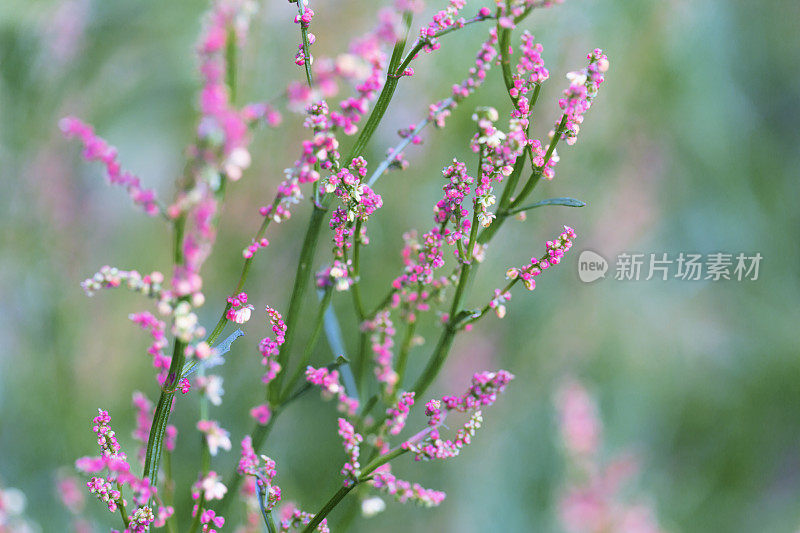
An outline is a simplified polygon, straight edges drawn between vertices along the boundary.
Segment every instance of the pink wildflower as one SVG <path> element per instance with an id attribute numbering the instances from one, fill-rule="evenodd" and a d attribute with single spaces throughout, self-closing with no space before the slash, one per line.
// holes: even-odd
<path id="1" fill-rule="evenodd" d="M 197 424 L 197 429 L 205 435 L 207 445 L 212 456 L 216 456 L 220 448 L 228 451 L 231 449 L 231 442 L 229 436 L 229 432 L 220 427 L 216 421 L 206 420 L 200 420 Z"/>
<path id="2" fill-rule="evenodd" d="M 318 386 L 322 389 L 322 394 L 324 399 L 330 399 L 335 397 L 337 400 L 337 407 L 339 411 L 344 413 L 348 416 L 353 416 L 357 411 L 359 404 L 358 400 L 348 397 L 344 388 L 339 381 L 339 374 L 337 370 L 329 370 L 324 367 L 317 369 L 308 365 L 305 375 L 308 382 Z"/>
<path id="3" fill-rule="evenodd" d="M 83 153 L 84 158 L 90 161 L 101 161 L 106 166 L 106 178 L 110 184 L 124 187 L 135 204 L 141 206 L 148 215 L 153 216 L 159 213 L 155 192 L 151 189 L 143 189 L 139 178 L 127 171 L 123 171 L 117 160 L 117 150 L 100 137 L 95 135 L 93 128 L 74 117 L 67 117 L 61 120 L 59 124 L 62 131 L 67 138 L 78 137 L 86 147 Z"/>

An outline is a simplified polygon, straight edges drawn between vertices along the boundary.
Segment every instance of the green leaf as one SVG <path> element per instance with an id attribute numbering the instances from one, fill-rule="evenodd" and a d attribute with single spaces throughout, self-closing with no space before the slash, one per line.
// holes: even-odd
<path id="1" fill-rule="evenodd" d="M 333 355 L 337 357 L 336 361 L 340 366 L 340 372 L 347 395 L 358 400 L 358 395 L 357 388 L 353 374 L 349 364 L 349 360 L 345 355 L 345 348 L 341 329 L 335 312 L 332 305 L 327 307 L 324 316 L 324 331 Z M 318 291 L 318 297 L 321 299 L 323 291 Z"/>
<path id="2" fill-rule="evenodd" d="M 508 213 L 510 215 L 529 210 L 544 206 L 551 206 L 549 205 L 572 207 L 582 207 L 587 206 L 585 202 L 569 197 L 561 197 L 559 198 L 553 198 L 544 200 L 523 206 L 517 207 L 509 210 Z"/>
<path id="3" fill-rule="evenodd" d="M 237 329 L 223 341 L 217 344 L 214 348 L 214 354 L 216 357 L 220 357 L 229 351 L 233 342 L 239 337 L 244 335 L 244 333 L 241 329 Z M 198 367 L 201 363 L 195 359 L 192 359 L 184 364 L 181 374 L 181 378 L 185 378 L 192 374 Z"/>

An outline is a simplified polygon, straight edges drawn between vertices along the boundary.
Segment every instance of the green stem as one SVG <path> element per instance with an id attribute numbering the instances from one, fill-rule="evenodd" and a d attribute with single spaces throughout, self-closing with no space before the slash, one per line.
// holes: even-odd
<path id="1" fill-rule="evenodd" d="M 403 22 L 405 26 L 405 35 L 395 43 L 387 71 L 387 80 L 366 122 L 348 156 L 345 161 L 349 161 L 361 155 L 382 119 L 395 92 L 399 79 L 395 74 L 401 61 L 410 29 L 412 17 L 410 11 L 403 14 Z M 366 332 L 360 332 L 358 352 L 354 362 L 354 371 L 356 383 L 360 391 L 363 387 L 364 381 L 363 377 L 366 369 L 367 349 L 369 340 Z M 354 304 L 360 320 L 363 321 L 366 316 L 361 298 L 357 276 L 353 291 Z M 355 273 L 357 274 L 360 267 L 360 248 L 359 244 L 360 230 L 360 221 L 358 222 L 355 237 Z M 285 350 L 285 343 L 281 353 Z M 374 316 L 374 313 L 368 316 Z"/>
<path id="2" fill-rule="evenodd" d="M 315 202 L 307 229 L 297 267 L 286 321 L 287 330 L 284 343 L 278 356 L 278 360 L 283 368 L 287 368 L 287 363 L 290 356 L 297 323 L 310 276 L 310 271 L 324 215 L 327 209 Z M 305 56 L 304 63 L 308 87 L 313 87 L 313 80 L 311 70 L 311 57 L 309 52 L 308 31 L 307 25 L 301 22 L 301 31 L 303 51 Z M 284 373 L 280 372 L 269 386 L 268 391 L 268 397 L 276 403 L 279 396 Z M 305 10 L 302 0 L 295 0 L 298 6 L 298 13 L 302 17 Z M 273 203 L 273 211 L 277 204 Z M 316 198 L 316 187 L 314 195 Z"/>
<path id="3" fill-rule="evenodd" d="M 201 518 L 202 512 L 202 508 L 205 503 L 204 492 L 201 490 L 199 498 L 197 504 L 197 511 L 189 529 L 189 533 L 195 533 L 198 529 L 200 525 Z"/>
<path id="4" fill-rule="evenodd" d="M 461 265 L 458 282 L 451 306 L 448 319 L 441 334 L 433 355 L 412 388 L 418 398 L 422 397 L 433 382 L 440 371 L 448 355 L 453 343 L 456 332 L 455 324 L 459 320 L 458 313 L 463 301 L 469 280 L 473 259 L 475 244 L 477 240 L 478 214 L 477 199 L 473 205 L 473 214 L 465 261 Z M 478 164 L 478 180 L 480 183 L 483 151 L 481 149 Z"/>
<path id="5" fill-rule="evenodd" d="M 512 172 L 507 179 L 500 199 L 498 203 L 498 219 L 500 213 L 505 211 L 510 203 L 525 164 L 525 157 L 518 157 L 514 165 Z"/>
<path id="6" fill-rule="evenodd" d="M 225 484 L 229 489 L 217 507 L 219 513 L 224 515 L 232 499 L 236 498 L 238 494 L 238 490 L 242 480 L 242 477 L 235 469 L 228 478 Z M 251 433 L 253 448 L 257 453 L 261 447 L 273 428 L 276 420 L 281 411 L 280 409 L 274 409 L 269 422 L 265 425 L 258 425 Z"/>
<path id="7" fill-rule="evenodd" d="M 476 242 L 483 244 L 489 242 L 509 216 L 523 210 L 518 207 L 530 194 L 538 183 L 543 172 L 551 158 L 560 137 L 564 130 L 567 116 L 563 116 L 547 149 L 544 160 L 544 165 L 535 169 L 515 199 L 512 195 L 525 162 L 522 158 L 518 158 L 511 175 L 507 183 L 498 206 L 497 217 L 491 226 L 482 230 Z"/>
<path id="8" fill-rule="evenodd" d="M 368 480 L 371 473 L 379 467 L 407 452 L 409 450 L 402 448 L 397 448 L 371 462 L 362 472 L 358 478 L 348 486 L 342 486 L 325 504 L 314 516 L 307 526 L 301 531 L 304 533 L 311 533 L 328 515 L 341 501 L 349 493 L 359 484 Z"/>
<path id="9" fill-rule="evenodd" d="M 184 230 L 185 230 L 186 216 L 184 213 L 174 220 L 174 231 L 173 254 L 173 260 L 176 265 L 183 263 L 183 250 L 182 250 Z"/>
<path id="10" fill-rule="evenodd" d="M 363 419 L 368 415 L 371 410 L 376 404 L 378 399 L 377 394 L 373 394 L 363 406 L 359 416 Z"/>
<path id="11" fill-rule="evenodd" d="M 268 533 L 277 533 L 277 529 L 274 522 L 271 511 L 267 511 L 262 509 L 262 514 L 264 518 Z"/>
<path id="12" fill-rule="evenodd" d="M 462 323 L 458 324 L 457 327 L 461 329 L 468 324 L 473 323 L 479 320 L 488 313 L 491 308 L 490 302 L 483 307 L 478 315 L 470 318 Z M 502 294 L 510 291 L 519 280 L 521 278 L 515 278 L 508 283 L 502 290 Z"/>
<path id="13" fill-rule="evenodd" d="M 124 499 L 122 496 L 122 488 L 118 482 L 117 485 L 117 489 L 120 493 L 120 497 L 117 501 L 118 508 L 125 528 L 127 529 L 129 526 L 129 520 L 125 506 Z"/>
<path id="14" fill-rule="evenodd" d="M 407 321 L 406 328 L 399 352 L 397 362 L 396 371 L 398 376 L 398 380 L 396 386 L 396 390 L 401 390 L 404 379 L 409 354 L 414 337 L 417 322 L 416 317 L 414 321 Z"/>
<path id="15" fill-rule="evenodd" d="M 431 385 L 441 369 L 452 346 L 457 330 L 456 326 L 461 318 L 457 315 L 469 278 L 471 267 L 470 262 L 462 266 L 456 291 L 451 308 L 449 320 L 445 324 L 433 353 L 426 367 L 412 388 L 418 396 L 423 395 Z M 516 207 L 515 203 L 523 201 L 530 193 L 538 180 L 535 172 L 525 185 L 520 195 L 512 202 L 512 197 L 524 165 L 524 159 L 515 164 L 514 172 L 507 183 L 501 198 L 500 206 L 503 212 L 498 217 L 488 228 L 483 229 L 474 241 L 481 244 L 488 243 L 508 216 L 507 210 L 508 206 Z M 557 129 L 548 149 L 543 166 L 537 170 L 540 175 L 549 161 L 559 137 L 563 133 L 564 117 L 560 125 Z M 519 23 L 532 12 L 533 8 L 538 7 L 542 4 L 537 2 L 516 18 L 514 23 Z M 471 235 L 469 248 L 468 252 L 471 256 L 474 250 L 473 235 Z M 534 89 L 533 102 L 539 97 L 539 85 Z M 372 427 L 378 427 L 382 424 L 382 420 L 377 420 Z M 393 293 L 391 291 L 385 300 L 389 302 Z M 507 74 L 509 70 L 504 71 L 504 81 L 508 80 Z M 478 225 L 473 221 L 473 230 Z M 504 40 L 507 49 L 508 38 Z"/>
<path id="16" fill-rule="evenodd" d="M 359 336 L 359 342 L 357 355 L 354 362 L 353 372 L 357 387 L 359 396 L 363 397 L 364 391 L 364 386 L 366 369 L 368 365 L 367 357 L 367 353 L 369 345 L 369 334 L 365 331 L 360 331 Z"/>
<path id="17" fill-rule="evenodd" d="M 354 483 L 348 486 L 342 486 L 325 504 L 314 516 L 307 526 L 302 531 L 302 533 L 310 533 L 315 530 L 318 526 L 349 492 L 355 488 L 356 484 Z"/>
<path id="18" fill-rule="evenodd" d="M 166 428 L 175 392 L 175 388 L 185 361 L 185 353 L 186 343 L 176 338 L 174 344 L 172 358 L 168 373 L 154 415 L 145 456 L 145 462 L 143 476 L 155 484 L 158 478 L 159 462 Z"/>
<path id="19" fill-rule="evenodd" d="M 402 455 L 408 452 L 409 450 L 405 448 L 399 447 L 377 458 L 369 463 L 362 471 L 358 479 L 359 483 L 366 481 L 371 473 L 381 466 Z"/>
<path id="20" fill-rule="evenodd" d="M 297 267 L 286 320 L 286 330 L 285 339 L 278 356 L 278 360 L 282 368 L 286 368 L 290 356 L 296 333 L 304 296 L 308 287 L 308 283 L 311 277 L 311 268 L 318 239 L 327 209 L 314 204 L 311 218 L 306 232 Z M 277 404 L 280 393 L 282 380 L 285 373 L 280 371 L 269 387 L 269 397 Z"/>
<path id="21" fill-rule="evenodd" d="M 381 301 L 375 308 L 365 315 L 365 318 L 373 318 L 381 311 L 387 308 L 392 302 L 392 298 L 397 291 L 393 286 Z"/>
<path id="22" fill-rule="evenodd" d="M 262 514 L 268 533 L 278 533 L 270 510 L 267 510 L 267 502 L 268 494 L 265 486 L 259 484 L 257 488 L 258 492 L 259 506 L 261 510 Z"/>
<path id="23" fill-rule="evenodd" d="M 227 303 L 215 327 L 205 341 L 210 345 L 220 336 L 228 322 L 226 314 L 231 305 Z M 247 279 L 254 257 L 255 256 L 245 259 L 239 278 L 231 295 L 235 295 L 241 292 Z M 265 217 L 254 238 L 255 242 L 261 241 L 272 219 L 270 216 Z M 279 197 L 273 201 L 272 208 L 273 213 L 279 202 Z"/>
<path id="24" fill-rule="evenodd" d="M 163 497 L 164 505 L 170 507 L 174 506 L 174 483 L 172 471 L 172 454 L 168 449 L 164 454 L 164 478 Z M 166 526 L 169 533 L 173 533 L 176 531 L 175 516 L 174 514 L 166 520 Z"/>
<path id="25" fill-rule="evenodd" d="M 320 301 L 314 321 L 314 328 L 307 342 L 301 359 L 294 373 L 290 379 L 281 397 L 281 402 L 288 398 L 292 390 L 299 380 L 304 374 L 323 327 L 324 319 L 324 315 L 331 301 L 332 291 L 331 286 L 325 289 L 321 302 Z"/>
<path id="26" fill-rule="evenodd" d="M 238 46 L 236 32 L 234 28 L 228 28 L 226 42 L 225 54 L 226 58 L 226 81 L 229 91 L 229 100 L 232 105 L 235 102 L 237 93 L 236 77 L 237 73 L 237 50 Z"/>
<path id="27" fill-rule="evenodd" d="M 486 16 L 478 15 L 470 19 L 465 20 L 463 24 L 459 25 L 454 25 L 435 33 L 433 37 L 424 40 L 420 39 L 415 42 L 414 45 L 398 67 L 394 71 L 395 75 L 400 76 L 403 72 L 422 49 L 431 39 L 435 39 L 462 28 L 467 25 L 485 20 L 495 18 L 492 16 Z"/>
<path id="28" fill-rule="evenodd" d="M 497 28 L 498 36 L 498 48 L 500 56 L 500 62 L 504 83 L 510 98 L 515 107 L 516 107 L 518 99 L 512 96 L 509 91 L 514 86 L 513 77 L 511 71 L 511 67 L 509 46 L 512 29 L 502 28 L 498 20 Z"/>
<path id="29" fill-rule="evenodd" d="M 565 113 L 556 129 L 545 154 L 543 165 L 537 168 L 531 175 L 518 196 L 508 206 L 513 209 L 526 199 L 540 179 L 551 158 L 560 139 L 565 129 L 567 120 L 567 116 Z"/>
<path id="30" fill-rule="evenodd" d="M 310 45 L 308 38 L 308 25 L 300 21 L 302 45 L 305 59 L 304 64 L 307 83 L 309 87 L 313 87 L 313 80 L 311 68 L 312 60 L 309 49 Z M 298 6 L 298 12 L 301 18 L 304 14 L 305 9 L 302 0 L 295 0 Z"/>
<path id="31" fill-rule="evenodd" d="M 400 78 L 394 75 L 401 60 L 410 28 L 412 17 L 411 12 L 405 12 L 403 16 L 403 22 L 405 26 L 405 36 L 399 39 L 395 44 L 388 68 L 387 78 L 383 88 L 369 117 L 345 161 L 348 162 L 362 154 L 365 148 L 383 117 L 393 96 L 395 90 Z"/>
<path id="32" fill-rule="evenodd" d="M 306 383 L 294 393 L 287 398 L 280 404 L 272 409 L 272 415 L 269 421 L 266 425 L 259 425 L 251 432 L 252 444 L 254 449 L 258 452 L 271 432 L 278 417 L 285 409 L 289 404 L 300 397 L 305 393 L 314 387 L 309 383 Z M 242 476 L 235 471 L 229 476 L 226 484 L 228 491 L 218 507 L 220 514 L 224 514 L 231 500 L 238 492 L 238 488 L 241 482 Z M 330 371 L 338 368 L 347 361 L 344 357 L 339 357 L 335 362 L 326 366 Z"/>
<path id="33" fill-rule="evenodd" d="M 503 78 L 507 93 L 515 108 L 518 106 L 519 98 L 512 95 L 512 89 L 514 89 L 514 84 L 513 75 L 511 69 L 511 62 L 509 44 L 512 33 L 511 29 L 502 28 L 498 22 L 497 28 L 498 34 L 498 46 L 500 57 L 500 61 Z M 532 112 L 537 102 L 541 87 L 540 83 L 536 83 L 529 104 L 529 117 Z M 524 151 L 528 158 L 530 158 L 532 165 L 535 164 L 533 151 L 530 145 L 526 145 Z M 511 193 L 515 190 L 519 175 L 518 173 L 513 181 L 513 186 L 507 186 L 504 190 L 504 196 L 506 192 Z M 530 12 L 530 10 L 520 17 L 520 20 Z M 528 127 L 529 131 L 533 122 L 529 122 Z M 524 162 L 525 158 L 519 158 Z"/>
<path id="34" fill-rule="evenodd" d="M 432 356 L 422 373 L 417 380 L 412 388 L 418 398 L 423 396 L 438 374 L 452 346 L 456 330 L 448 321 L 445 325 Z"/>
<path id="35" fill-rule="evenodd" d="M 359 321 L 363 321 L 365 317 L 364 307 L 360 292 L 360 259 L 361 241 L 362 219 L 358 218 L 354 228 L 353 243 L 353 264 L 352 262 L 353 283 L 351 286 L 351 291 L 355 310 Z"/>

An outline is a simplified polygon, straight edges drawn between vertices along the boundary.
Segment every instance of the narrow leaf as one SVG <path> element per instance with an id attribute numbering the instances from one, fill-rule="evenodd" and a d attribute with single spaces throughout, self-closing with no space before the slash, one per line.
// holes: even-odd
<path id="1" fill-rule="evenodd" d="M 324 315 L 324 330 L 330 347 L 334 356 L 340 356 L 344 359 L 345 363 L 340 365 L 340 374 L 344 383 L 345 389 L 349 397 L 358 399 L 358 393 L 356 383 L 349 364 L 345 355 L 345 349 L 340 326 L 332 305 L 329 305 Z M 321 300 L 324 291 L 318 291 L 318 295 Z"/>
<path id="2" fill-rule="evenodd" d="M 552 205 L 570 207 L 582 207 L 587 206 L 585 202 L 569 197 L 561 197 L 559 198 L 553 198 L 544 200 L 523 206 L 517 207 L 509 210 L 508 213 L 510 215 L 544 206 Z"/>
<path id="3" fill-rule="evenodd" d="M 246 334 L 241 329 L 237 329 L 225 339 L 219 343 L 213 349 L 214 352 L 211 358 L 203 362 L 194 359 L 185 363 L 181 373 L 181 378 L 186 378 L 199 368 L 201 364 L 205 367 L 212 367 L 224 363 L 222 356 L 230 351 L 232 343 L 238 338 Z"/>

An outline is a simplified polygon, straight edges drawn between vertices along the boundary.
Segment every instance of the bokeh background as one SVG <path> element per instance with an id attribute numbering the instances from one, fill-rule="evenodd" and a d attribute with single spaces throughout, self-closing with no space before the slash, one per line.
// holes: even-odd
<path id="1" fill-rule="evenodd" d="M 633 450 L 641 467 L 627 491 L 655 507 L 662 528 L 677 532 L 791 532 L 800 527 L 800 306 L 798 231 L 800 84 L 800 4 L 794 1 L 700 0 L 569 0 L 562 6 L 538 12 L 523 23 L 542 42 L 551 77 L 540 98 L 537 132 L 542 136 L 554 121 L 566 71 L 582 67 L 586 51 L 599 45 L 608 53 L 612 67 L 574 147 L 563 147 L 555 181 L 537 188 L 537 197 L 572 196 L 587 201 L 585 209 L 550 208 L 533 211 L 525 223 L 508 223 L 475 285 L 470 303 L 477 304 L 500 282 L 507 266 L 524 262 L 567 223 L 580 235 L 574 251 L 590 249 L 612 259 L 618 252 L 759 252 L 764 256 L 758 281 L 578 281 L 576 252 L 541 279 L 534 293 L 515 292 L 504 321 L 490 316 L 459 342 L 432 394 L 461 391 L 473 371 L 504 367 L 518 376 L 504 398 L 489 411 L 475 442 L 454 461 L 396 466 L 401 476 L 449 492 L 445 504 L 434 511 L 391 503 L 380 517 L 352 522 L 351 531 L 561 531 L 556 506 L 566 473 L 552 399 L 564 376 L 576 376 L 597 396 L 604 425 L 604 453 Z M 132 391 L 157 396 L 144 335 L 125 318 L 148 305 L 135 295 L 113 290 L 86 299 L 78 283 L 105 264 L 145 271 L 169 268 L 169 236 L 160 220 L 141 217 L 121 191 L 104 186 L 99 168 L 80 162 L 78 147 L 59 138 L 56 121 L 66 113 L 82 116 L 119 149 L 122 163 L 169 199 L 195 125 L 197 78 L 193 48 L 205 0 L 68 1 L 5 0 L 0 7 L 0 480 L 27 494 L 27 515 L 45 531 L 68 530 L 68 513 L 55 495 L 55 472 L 96 447 L 88 422 L 99 405 L 111 412 L 124 445 L 133 426 Z M 469 158 L 470 112 L 477 104 L 509 109 L 496 69 L 489 82 L 460 108 L 444 131 L 425 131 L 425 143 L 406 152 L 412 167 L 378 182 L 386 204 L 373 223 L 364 265 L 366 300 L 374 303 L 399 268 L 402 231 L 428 228 L 442 168 L 452 157 Z M 285 167 L 292 164 L 302 132 L 296 115 L 286 114 L 283 129 L 256 134 L 253 166 L 230 191 L 214 255 L 205 266 L 206 305 L 200 318 L 211 325 L 241 263 L 240 252 L 261 220 L 255 209 L 270 199 Z M 283 493 L 313 512 L 337 486 L 342 455 L 332 406 L 309 394 L 280 419 L 266 452 L 277 460 Z M 374 162 L 396 140 L 396 130 L 415 121 L 465 75 L 486 29 L 477 25 L 444 38 L 442 49 L 417 61 L 415 78 L 404 81 L 368 152 Z M 297 40 L 293 6 L 282 0 L 261 1 L 240 67 L 242 101 L 270 99 L 303 73 L 291 63 Z M 224 368 L 225 404 L 214 413 L 232 433 L 235 451 L 217 457 L 217 471 L 227 471 L 236 459 L 238 441 L 250 425 L 247 409 L 261 396 L 255 342 L 267 332 L 262 320 L 251 321 Z M 254 303 L 284 308 L 307 214 L 305 204 L 289 222 L 270 229 L 271 247 L 257 257 L 248 287 Z M 380 3 L 314 0 L 316 53 L 340 53 L 352 35 L 369 29 Z M 199 449 L 196 397 L 181 400 L 173 419 L 180 431 L 179 487 L 192 483 Z M 98 501 L 87 501 L 87 512 L 99 532 L 118 525 Z M 421 328 L 428 344 L 412 352 L 412 372 L 422 366 L 435 329 Z M 345 329 L 354 325 L 348 296 L 334 301 Z M 323 341 L 314 357 L 320 363 L 333 357 Z M 336 526 L 356 503 L 354 499 L 331 519 Z M 329 250 L 322 244 L 316 264 L 326 262 Z"/>

